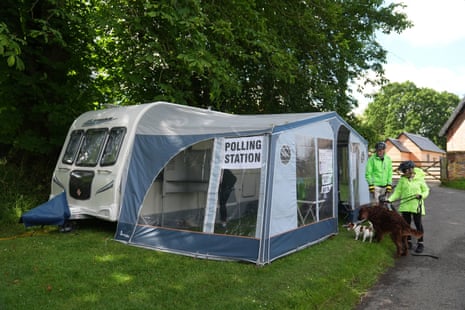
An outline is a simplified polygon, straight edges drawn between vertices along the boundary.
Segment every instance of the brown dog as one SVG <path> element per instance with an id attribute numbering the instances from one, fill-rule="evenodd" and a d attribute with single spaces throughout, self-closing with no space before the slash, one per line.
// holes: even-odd
<path id="1" fill-rule="evenodd" d="M 391 211 L 381 206 L 364 206 L 360 208 L 358 219 L 361 220 L 367 220 L 371 221 L 376 232 L 375 238 L 378 242 L 382 240 L 384 235 L 390 233 L 392 239 L 395 244 L 397 249 L 396 253 L 398 257 L 408 255 L 407 236 L 411 235 L 419 239 L 423 234 L 423 233 L 411 228 L 409 224 L 405 221 L 401 215 L 395 211 Z"/>

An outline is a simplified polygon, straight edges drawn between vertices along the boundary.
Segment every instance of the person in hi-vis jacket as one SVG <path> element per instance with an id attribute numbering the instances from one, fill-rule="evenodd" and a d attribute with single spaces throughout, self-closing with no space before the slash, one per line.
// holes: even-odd
<path id="1" fill-rule="evenodd" d="M 371 156 L 367 161 L 365 177 L 367 182 L 369 186 L 370 198 L 372 205 L 377 205 L 380 203 L 379 198 L 383 194 L 386 200 L 392 191 L 392 162 L 391 158 L 387 155 L 385 155 L 385 151 L 386 145 L 384 142 L 378 142 L 375 146 L 376 153 Z"/>

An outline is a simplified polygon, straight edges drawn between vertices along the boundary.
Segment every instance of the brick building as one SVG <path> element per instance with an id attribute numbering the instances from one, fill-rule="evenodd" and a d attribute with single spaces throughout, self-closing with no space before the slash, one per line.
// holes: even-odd
<path id="1" fill-rule="evenodd" d="M 447 154 L 447 178 L 450 180 L 465 178 L 465 99 L 462 100 L 451 115 L 442 128 L 439 133 L 440 136 L 445 136 L 447 140 L 446 148 Z"/>
<path id="2" fill-rule="evenodd" d="M 394 161 L 401 161 L 410 160 L 414 161 L 417 165 L 421 166 L 421 162 L 427 162 L 438 161 L 447 154 L 445 151 L 441 149 L 429 139 L 420 135 L 404 132 L 395 139 L 389 137 L 386 141 L 386 154 Z"/>

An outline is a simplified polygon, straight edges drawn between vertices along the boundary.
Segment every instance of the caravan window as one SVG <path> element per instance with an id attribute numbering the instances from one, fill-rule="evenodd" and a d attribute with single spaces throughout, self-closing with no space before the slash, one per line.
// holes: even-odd
<path id="1" fill-rule="evenodd" d="M 76 165 L 81 166 L 96 166 L 101 151 L 103 147 L 108 129 L 90 129 L 86 131 L 78 156 L 76 163 Z"/>
<path id="2" fill-rule="evenodd" d="M 63 154 L 62 162 L 66 164 L 71 164 L 73 163 L 83 135 L 83 130 L 75 130 L 70 134 L 70 138 L 64 155 Z"/>
<path id="3" fill-rule="evenodd" d="M 117 160 L 120 149 L 126 132 L 126 128 L 122 127 L 117 127 L 111 129 L 102 157 L 101 162 L 101 166 L 106 166 L 113 165 Z"/>

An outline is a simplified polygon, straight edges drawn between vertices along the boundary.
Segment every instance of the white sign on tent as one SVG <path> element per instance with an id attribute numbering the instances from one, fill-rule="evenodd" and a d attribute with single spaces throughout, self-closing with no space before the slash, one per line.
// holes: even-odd
<path id="1" fill-rule="evenodd" d="M 254 136 L 250 137 L 232 138 L 225 139 L 224 144 L 224 156 L 222 165 L 224 169 L 250 169 L 261 168 L 262 160 L 262 156 L 263 136 Z"/>

